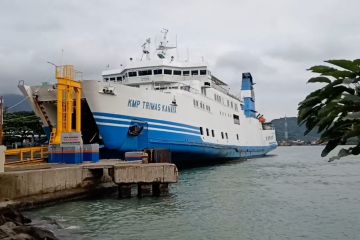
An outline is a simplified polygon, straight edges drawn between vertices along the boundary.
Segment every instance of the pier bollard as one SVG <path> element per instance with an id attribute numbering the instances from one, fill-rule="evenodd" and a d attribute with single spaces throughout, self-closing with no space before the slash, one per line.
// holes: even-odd
<path id="1" fill-rule="evenodd" d="M 119 184 L 118 187 L 118 194 L 119 198 L 131 198 L 131 184 Z"/>
<path id="2" fill-rule="evenodd" d="M 0 147 L 0 173 L 3 173 L 4 171 L 5 159 L 5 155 L 6 147 L 2 145 Z"/>
<path id="3" fill-rule="evenodd" d="M 147 184 L 139 183 L 138 185 L 138 189 L 137 196 L 141 198 L 141 197 L 150 196 L 151 196 L 152 192 L 152 186 L 151 184 Z"/>

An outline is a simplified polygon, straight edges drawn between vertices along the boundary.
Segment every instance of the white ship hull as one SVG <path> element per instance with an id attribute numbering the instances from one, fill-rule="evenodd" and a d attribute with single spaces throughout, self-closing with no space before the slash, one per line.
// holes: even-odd
<path id="1" fill-rule="evenodd" d="M 104 94 L 103 89 L 109 87 L 109 83 L 98 81 L 83 81 L 83 92 L 86 98 L 106 147 L 122 152 L 149 149 L 167 149 L 171 151 L 174 158 L 193 157 L 208 159 L 215 158 L 244 158 L 261 156 L 277 147 L 274 130 L 264 130 L 258 119 L 245 117 L 242 111 L 238 112 L 240 124 L 234 124 L 232 113 L 226 110 L 222 104 L 212 101 L 205 96 L 178 89 L 163 92 L 128 86 L 111 82 L 112 94 Z M 193 103 L 194 99 L 209 105 L 210 111 L 195 107 Z M 137 136 L 129 134 L 129 129 L 136 126 L 142 130 Z"/>

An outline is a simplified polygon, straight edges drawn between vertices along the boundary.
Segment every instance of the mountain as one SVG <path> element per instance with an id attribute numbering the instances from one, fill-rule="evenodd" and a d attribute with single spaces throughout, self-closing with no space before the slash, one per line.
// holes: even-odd
<path id="1" fill-rule="evenodd" d="M 7 112 L 13 112 L 28 111 L 32 111 L 32 109 L 27 100 L 24 96 L 17 94 L 4 94 L 3 97 L 4 97 L 5 109 L 7 109 Z"/>
<path id="2" fill-rule="evenodd" d="M 288 140 L 301 140 L 307 142 L 318 140 L 320 136 L 315 130 L 311 131 L 308 135 L 304 136 L 304 133 L 306 130 L 305 126 L 298 126 L 297 123 L 297 117 L 287 117 L 286 119 L 288 127 L 287 126 L 288 132 Z M 274 128 L 275 128 L 277 141 L 281 142 L 285 140 L 285 118 L 281 118 L 279 119 L 275 119 L 271 121 L 272 124 Z"/>

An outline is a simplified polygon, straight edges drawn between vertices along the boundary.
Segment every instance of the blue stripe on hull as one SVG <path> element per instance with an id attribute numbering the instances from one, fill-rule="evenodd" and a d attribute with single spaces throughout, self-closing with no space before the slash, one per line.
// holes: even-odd
<path id="1" fill-rule="evenodd" d="M 268 146 L 235 146 L 207 143 L 203 142 L 200 136 L 189 135 L 188 132 L 179 133 L 177 132 L 169 132 L 170 129 L 163 129 L 166 131 L 155 130 L 149 130 L 146 126 L 139 136 L 130 136 L 128 133 L 128 125 L 120 126 L 109 126 L 103 124 L 114 124 L 113 121 L 105 120 L 107 121 L 97 121 L 100 132 L 103 137 L 104 144 L 107 148 L 117 150 L 121 152 L 142 150 L 147 148 L 150 149 L 169 149 L 172 153 L 172 157 L 176 159 L 180 156 L 196 156 L 196 160 L 201 159 L 240 158 L 245 158 L 261 156 L 276 148 L 276 145 Z"/>
<path id="2" fill-rule="evenodd" d="M 199 129 L 198 127 L 185 124 L 168 121 L 162 120 L 152 119 L 140 117 L 130 116 L 115 114 L 104 113 L 98 112 L 94 112 L 93 114 L 95 119 L 101 117 L 114 118 L 118 120 L 116 121 L 127 120 L 137 120 L 145 122 L 152 122 L 162 124 L 168 124 L 174 127 L 182 127 L 189 128 L 194 130 L 199 131 Z"/>

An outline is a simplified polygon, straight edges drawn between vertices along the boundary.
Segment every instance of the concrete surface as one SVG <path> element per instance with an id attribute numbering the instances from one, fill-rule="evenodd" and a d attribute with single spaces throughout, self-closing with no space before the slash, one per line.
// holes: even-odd
<path id="1" fill-rule="evenodd" d="M 3 173 L 4 171 L 5 159 L 5 155 L 6 147 L 2 145 L 0 147 L 0 173 Z"/>
<path id="2" fill-rule="evenodd" d="M 164 163 L 157 163 L 143 164 L 137 163 L 139 164 L 120 164 L 114 166 L 114 181 L 116 184 L 131 183 L 156 183 L 154 182 L 163 183 L 176 183 L 178 180 L 178 170 L 174 164 Z"/>

